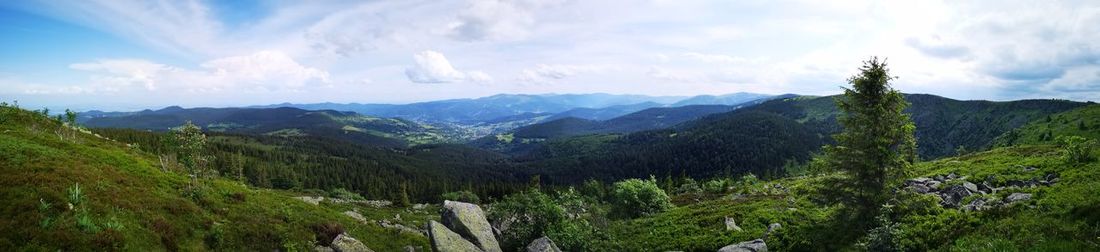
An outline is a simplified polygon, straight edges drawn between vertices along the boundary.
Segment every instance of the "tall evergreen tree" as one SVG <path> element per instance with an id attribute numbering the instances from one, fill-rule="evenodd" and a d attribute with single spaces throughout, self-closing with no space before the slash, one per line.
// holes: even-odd
<path id="1" fill-rule="evenodd" d="M 852 87 L 845 89 L 844 95 L 837 98 L 836 103 L 842 113 L 837 120 L 843 127 L 843 131 L 833 136 L 837 144 L 825 147 L 825 158 L 831 168 L 841 172 L 842 176 L 836 183 L 836 190 L 832 196 L 852 210 L 857 220 L 872 220 L 881 204 L 888 198 L 887 188 L 902 178 L 916 158 L 915 126 L 909 115 L 903 112 L 909 105 L 901 93 L 891 87 L 890 81 L 896 78 L 890 75 L 885 61 L 874 57 L 864 63 L 859 73 L 848 80 Z"/>

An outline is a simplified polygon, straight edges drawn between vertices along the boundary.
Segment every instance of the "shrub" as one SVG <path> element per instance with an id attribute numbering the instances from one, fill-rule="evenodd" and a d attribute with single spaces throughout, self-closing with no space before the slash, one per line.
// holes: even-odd
<path id="1" fill-rule="evenodd" d="M 359 194 L 342 188 L 337 188 L 329 192 L 329 197 L 340 199 L 349 200 L 364 200 L 366 199 Z"/>
<path id="2" fill-rule="evenodd" d="M 1057 139 L 1063 149 L 1064 156 L 1067 162 L 1072 163 L 1084 163 L 1093 161 L 1092 153 L 1095 146 L 1097 144 L 1095 140 L 1091 140 L 1080 136 L 1059 136 Z"/>
<path id="3" fill-rule="evenodd" d="M 612 214 L 618 217 L 633 218 L 661 212 L 672 207 L 669 196 L 662 190 L 660 189 L 655 180 L 651 178 L 650 180 L 632 179 L 626 180 L 614 183 L 611 195 Z"/>
<path id="4" fill-rule="evenodd" d="M 558 205 L 551 197 L 537 190 L 528 191 L 506 196 L 503 200 L 492 206 L 489 216 L 496 223 L 511 223 L 501 227 L 502 248 L 507 250 L 514 249 L 520 250 L 530 242 L 546 234 L 550 227 L 561 225 L 567 217 L 564 209 Z"/>
<path id="5" fill-rule="evenodd" d="M 470 191 L 462 190 L 464 191 L 460 191 L 444 193 L 441 197 L 445 200 L 456 201 L 471 203 L 478 204 L 480 203 L 480 199 L 477 194 Z"/>
<path id="6" fill-rule="evenodd" d="M 690 178 L 685 178 L 679 187 L 675 191 L 676 194 L 697 193 L 702 191 L 698 184 L 694 179 Z"/>
<path id="7" fill-rule="evenodd" d="M 311 228 L 315 233 L 315 237 L 318 243 L 324 246 L 329 246 L 334 239 L 339 235 L 345 232 L 344 228 L 341 224 L 333 222 L 326 222 L 312 225 Z"/>
<path id="8" fill-rule="evenodd" d="M 727 180 L 723 179 L 712 180 L 708 181 L 703 184 L 703 190 L 708 193 L 717 194 L 726 192 L 729 184 Z"/>

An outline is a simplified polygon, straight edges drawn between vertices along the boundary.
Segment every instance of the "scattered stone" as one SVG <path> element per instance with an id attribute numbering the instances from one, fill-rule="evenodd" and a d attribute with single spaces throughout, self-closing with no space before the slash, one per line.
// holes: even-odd
<path id="1" fill-rule="evenodd" d="M 432 251 L 439 252 L 482 252 L 476 245 L 465 239 L 460 235 L 450 230 L 442 224 L 433 220 L 428 223 L 429 239 L 432 247 Z"/>
<path id="2" fill-rule="evenodd" d="M 945 190 L 942 194 L 942 204 L 945 206 L 954 208 L 959 206 L 963 198 L 964 198 L 973 194 L 963 186 L 956 185 L 949 188 Z"/>
<path id="3" fill-rule="evenodd" d="M 342 214 L 344 214 L 348 216 L 361 222 L 365 222 L 367 221 L 365 217 L 358 213 L 354 211 L 352 211 L 348 210 L 350 211 L 346 211 Z"/>
<path id="4" fill-rule="evenodd" d="M 391 223 L 390 221 L 386 220 L 380 220 L 379 219 L 378 224 L 382 227 L 390 229 L 395 229 L 400 231 L 405 232 L 421 235 L 424 235 L 424 231 L 408 227 L 398 223 Z"/>
<path id="5" fill-rule="evenodd" d="M 321 201 L 325 200 L 324 199 L 324 197 L 319 197 L 321 196 L 316 197 L 303 196 L 299 197 L 295 197 L 295 198 L 314 205 L 319 205 Z"/>
<path id="6" fill-rule="evenodd" d="M 334 251 L 339 252 L 374 252 L 361 242 L 349 236 L 345 233 L 344 233 L 337 236 L 332 242 L 330 246 Z"/>
<path id="7" fill-rule="evenodd" d="M 726 231 L 736 231 L 738 232 L 743 231 L 736 223 L 734 218 L 727 216 L 725 218 Z"/>
<path id="8" fill-rule="evenodd" d="M 489 223 L 480 207 L 476 205 L 468 203 L 453 201 L 444 201 L 444 211 L 441 216 L 441 220 L 444 225 L 474 243 L 478 247 L 487 252 L 497 252 L 502 251 Z"/>
<path id="9" fill-rule="evenodd" d="M 1027 167 L 1023 167 L 1023 171 L 1026 172 L 1031 172 L 1037 170 L 1038 170 L 1038 168 L 1030 166 L 1025 166 Z"/>
<path id="10" fill-rule="evenodd" d="M 983 182 L 980 184 L 978 184 L 978 190 L 985 194 L 991 194 L 995 193 L 995 189 L 993 187 L 989 186 L 988 182 Z"/>
<path id="11" fill-rule="evenodd" d="M 719 249 L 718 252 L 768 252 L 767 247 L 765 242 L 761 239 L 754 240 L 726 246 Z"/>
<path id="12" fill-rule="evenodd" d="M 318 245 L 316 245 L 313 251 L 318 252 L 335 252 L 335 250 L 329 247 Z"/>
<path id="13" fill-rule="evenodd" d="M 932 179 L 924 177 L 918 177 L 920 178 L 916 178 L 907 180 L 907 183 L 914 184 L 912 183 L 920 184 L 924 184 L 932 180 Z"/>
<path id="14" fill-rule="evenodd" d="M 942 183 L 941 181 L 929 181 L 931 182 L 927 183 L 927 187 L 930 188 L 930 191 L 934 191 L 939 190 Z"/>
<path id="15" fill-rule="evenodd" d="M 419 210 L 425 209 L 428 205 L 428 204 L 417 203 L 419 204 L 415 204 L 411 207 L 414 209 Z"/>
<path id="16" fill-rule="evenodd" d="M 958 178 L 958 175 L 953 172 L 949 174 L 946 177 L 947 180 L 953 180 Z"/>
<path id="17" fill-rule="evenodd" d="M 781 224 L 777 223 L 773 223 L 768 226 L 768 227 L 762 238 L 764 240 L 765 240 L 776 230 L 780 229 L 782 226 Z"/>
<path id="18" fill-rule="evenodd" d="M 974 184 L 970 182 L 964 182 L 962 185 L 963 187 L 972 193 L 979 193 L 980 191 L 978 189 L 977 185 Z"/>
<path id="19" fill-rule="evenodd" d="M 385 200 L 368 200 L 361 202 L 364 204 L 371 207 L 380 208 L 392 205 L 393 204 L 391 201 Z"/>
<path id="20" fill-rule="evenodd" d="M 1013 193 L 1004 199 L 1007 203 L 1011 203 L 1021 201 L 1027 200 L 1031 199 L 1032 195 L 1033 194 L 1027 193 Z"/>
<path id="21" fill-rule="evenodd" d="M 964 210 L 971 211 L 978 211 L 985 210 L 985 200 L 981 198 L 977 198 L 979 199 L 975 199 L 964 207 Z"/>
<path id="22" fill-rule="evenodd" d="M 937 175 L 932 178 L 936 181 L 942 182 L 941 183 L 945 181 L 945 179 L 943 175 Z"/>
<path id="23" fill-rule="evenodd" d="M 561 250 L 554 244 L 552 240 L 545 236 L 537 239 L 533 241 L 526 247 L 526 251 L 531 252 L 561 252 Z"/>
<path id="24" fill-rule="evenodd" d="M 908 187 L 913 191 L 922 194 L 930 192 L 932 189 L 924 184 L 913 184 Z"/>

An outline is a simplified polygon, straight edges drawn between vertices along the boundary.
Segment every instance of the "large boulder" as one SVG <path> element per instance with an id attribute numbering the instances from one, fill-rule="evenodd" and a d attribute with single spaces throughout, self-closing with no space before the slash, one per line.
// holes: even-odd
<path id="1" fill-rule="evenodd" d="M 349 236 L 345 233 L 344 233 L 337 236 L 332 242 L 330 246 L 334 251 L 339 252 L 374 252 L 368 248 L 365 244 Z"/>
<path id="2" fill-rule="evenodd" d="M 973 194 L 963 186 L 957 185 L 949 188 L 945 190 L 942 194 L 942 204 L 946 207 L 952 207 L 950 208 L 958 207 L 964 198 Z"/>
<path id="3" fill-rule="evenodd" d="M 428 223 L 427 228 L 430 242 L 432 247 L 432 251 L 439 252 L 481 252 L 482 250 L 475 245 L 458 234 L 452 231 L 443 225 L 433 220 Z"/>
<path id="4" fill-rule="evenodd" d="M 490 252 L 498 252 L 502 251 L 499 244 L 494 235 L 492 227 L 487 220 L 485 214 L 478 205 L 468 203 L 453 201 L 445 201 L 443 212 L 441 216 L 442 224 L 451 230 L 472 242 L 483 251 Z"/>
<path id="5" fill-rule="evenodd" d="M 756 240 L 739 243 L 726 246 L 719 249 L 718 252 L 768 252 L 767 247 L 763 239 L 757 239 Z"/>
<path id="6" fill-rule="evenodd" d="M 552 240 L 545 236 L 535 240 L 529 244 L 526 248 L 526 252 L 561 252 L 561 250 L 554 244 Z"/>

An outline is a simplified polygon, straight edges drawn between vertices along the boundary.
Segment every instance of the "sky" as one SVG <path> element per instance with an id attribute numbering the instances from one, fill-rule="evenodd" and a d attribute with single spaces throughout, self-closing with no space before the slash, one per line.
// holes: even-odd
<path id="1" fill-rule="evenodd" d="M 480 97 L 501 93 L 601 93 L 659 95 L 724 94 L 738 92 L 821 95 L 837 94 L 865 59 L 875 56 L 886 58 L 896 79 L 893 87 L 908 93 L 929 93 L 957 99 L 1007 100 L 1049 98 L 1085 101 L 1100 98 L 1100 1 L 1071 1 L 966 1 L 660 0 L 511 0 L 280 1 L 116 0 L 50 1 L 0 1 L 0 100 L 17 101 L 25 108 L 130 110 L 178 105 L 186 107 L 328 102 L 403 103 L 443 99 Z"/>

